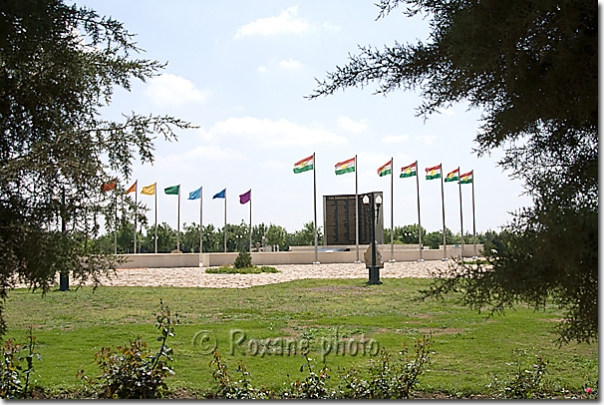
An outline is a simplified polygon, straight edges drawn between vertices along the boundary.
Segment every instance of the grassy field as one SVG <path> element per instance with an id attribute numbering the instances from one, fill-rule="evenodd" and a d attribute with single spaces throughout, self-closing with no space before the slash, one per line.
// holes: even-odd
<path id="1" fill-rule="evenodd" d="M 366 286 L 364 279 L 306 280 L 241 289 L 121 287 L 101 287 L 95 291 L 89 288 L 66 292 L 52 292 L 44 296 L 24 290 L 11 291 L 5 310 L 9 332 L 7 336 L 23 340 L 27 326 L 33 324 L 43 361 L 36 364 L 38 384 L 48 388 L 76 387 L 82 384 L 75 376 L 83 368 L 89 376 L 99 375 L 93 360 L 94 354 L 104 346 L 123 345 L 140 334 L 154 348 L 157 332 L 154 325 L 154 315 L 161 299 L 181 318 L 175 337 L 168 342 L 175 352 L 173 366 L 177 375 L 168 379 L 169 387 L 198 388 L 213 385 L 208 347 L 216 342 L 218 351 L 232 370 L 240 359 L 245 361 L 255 383 L 279 388 L 289 378 L 305 378 L 299 371 L 304 359 L 300 354 L 272 352 L 261 355 L 262 343 L 269 339 L 281 338 L 299 348 L 302 342 L 308 342 L 311 356 L 321 365 L 324 349 L 335 341 L 348 342 L 352 339 L 357 342 L 373 340 L 373 348 L 384 347 L 394 352 L 430 331 L 434 342 L 429 370 L 421 379 L 421 390 L 457 393 L 482 393 L 495 374 L 501 377 L 516 371 L 509 363 L 514 349 L 526 350 L 530 355 L 540 355 L 548 361 L 548 379 L 568 389 L 580 389 L 588 379 L 596 380 L 598 376 L 598 345 L 569 344 L 559 347 L 551 330 L 561 315 L 554 307 L 540 313 L 523 307 L 489 319 L 483 315 L 458 305 L 454 296 L 443 302 L 432 300 L 418 301 L 419 291 L 430 283 L 425 279 L 383 279 L 383 285 Z M 358 355 L 328 353 L 323 359 L 336 374 L 338 368 L 364 365 L 372 358 L 368 350 L 364 354 L 358 345 Z M 236 343 L 244 335 L 246 341 Z M 230 354 L 231 343 L 235 354 Z"/>

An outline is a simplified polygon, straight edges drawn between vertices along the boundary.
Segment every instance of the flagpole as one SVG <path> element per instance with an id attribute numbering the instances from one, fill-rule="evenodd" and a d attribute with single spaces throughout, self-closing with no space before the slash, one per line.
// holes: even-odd
<path id="1" fill-rule="evenodd" d="M 227 206 L 226 187 L 225 190 L 225 196 L 224 215 L 224 251 L 226 254 L 227 250 L 227 233 L 226 235 L 227 229 L 226 231 L 227 223 Z"/>
<path id="2" fill-rule="evenodd" d="M 180 251 L 180 185 L 179 183 L 178 190 L 178 203 L 177 226 L 177 251 L 181 252 Z"/>
<path id="3" fill-rule="evenodd" d="M 355 225 L 355 229 L 356 251 L 356 259 L 355 263 L 360 263 L 359 258 L 359 220 L 358 197 L 358 174 L 357 159 L 357 155 L 355 155 L 355 220 L 356 218 Z"/>
<path id="4" fill-rule="evenodd" d="M 138 193 L 137 188 L 138 184 L 136 179 L 135 194 L 135 206 L 134 225 L 134 254 L 138 253 L 137 252 L 137 195 Z"/>
<path id="5" fill-rule="evenodd" d="M 313 185 L 314 195 L 313 199 L 314 211 L 314 240 L 315 260 L 313 264 L 320 264 L 318 257 L 318 242 L 317 219 L 317 206 L 316 199 L 317 201 L 316 190 L 316 163 L 315 152 L 313 152 Z"/>
<path id="6" fill-rule="evenodd" d="M 393 233 L 394 235 L 393 229 L 394 231 L 393 220 L 393 205 L 394 207 L 393 198 L 393 184 L 394 170 L 393 157 L 391 157 L 391 165 L 390 163 L 391 169 L 391 230 L 390 234 L 391 238 L 391 257 L 390 262 L 395 262 L 394 255 L 394 238 Z"/>
<path id="7" fill-rule="evenodd" d="M 158 252 L 158 248 L 157 229 L 157 184 L 155 181 L 154 185 L 155 203 L 155 237 L 154 241 L 155 253 L 156 255 Z"/>
<path id="8" fill-rule="evenodd" d="M 202 253 L 202 237 L 203 233 L 202 228 L 202 209 L 203 207 L 202 200 L 203 202 L 202 193 L 203 190 L 201 185 L 200 188 L 200 246 L 199 244 L 200 250 L 200 256 Z"/>
<path id="9" fill-rule="evenodd" d="M 250 240 L 249 247 L 250 256 L 251 258 L 252 244 L 252 207 L 251 188 L 250 191 L 250 219 L 249 230 L 250 228 L 249 235 L 249 242 Z"/>
<path id="10" fill-rule="evenodd" d="M 459 191 L 460 207 L 460 211 L 461 233 L 461 253 L 460 258 L 462 258 L 463 260 L 464 242 L 463 219 L 462 200 L 461 179 L 460 174 L 461 176 L 460 167 L 458 167 L 458 183 Z"/>
<path id="11" fill-rule="evenodd" d="M 444 195 L 444 182 L 443 175 L 442 162 L 440 165 L 441 191 L 441 204 L 442 208 L 443 230 L 443 237 L 444 255 L 442 260 L 448 260 L 447 256 L 446 235 L 445 216 Z"/>
<path id="12" fill-rule="evenodd" d="M 419 171 L 418 162 L 417 159 L 415 163 L 416 173 L 416 180 L 417 200 L 418 222 L 418 230 L 419 252 L 419 260 L 417 261 L 423 262 L 423 256 L 422 235 L 421 220 L 420 209 L 420 205 L 419 182 Z"/>
<path id="13" fill-rule="evenodd" d="M 472 169 L 472 202 L 473 222 L 473 234 L 474 254 L 474 258 L 478 257 L 477 256 L 476 245 L 476 228 L 475 213 L 475 209 L 474 188 L 474 174 Z"/>

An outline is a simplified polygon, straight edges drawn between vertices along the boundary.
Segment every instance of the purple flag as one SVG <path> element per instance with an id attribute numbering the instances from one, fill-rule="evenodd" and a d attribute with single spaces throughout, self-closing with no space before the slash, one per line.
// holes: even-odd
<path id="1" fill-rule="evenodd" d="M 249 191 L 245 193 L 240 195 L 240 204 L 245 204 L 251 200 L 251 188 Z"/>

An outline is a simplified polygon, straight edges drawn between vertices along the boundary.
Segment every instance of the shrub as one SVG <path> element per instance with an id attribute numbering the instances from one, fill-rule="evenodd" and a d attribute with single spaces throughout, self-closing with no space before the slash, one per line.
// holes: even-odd
<path id="1" fill-rule="evenodd" d="M 252 267 L 252 260 L 251 256 L 249 252 L 245 250 L 241 250 L 238 255 L 234 262 L 234 267 L 238 269 Z"/>
<path id="2" fill-rule="evenodd" d="M 250 381 L 251 375 L 247 370 L 244 362 L 240 361 L 235 372 L 241 374 L 241 378 L 237 380 L 230 373 L 226 364 L 221 361 L 221 357 L 215 349 L 213 353 L 213 358 L 209 365 L 216 367 L 212 373 L 213 377 L 218 384 L 214 397 L 217 398 L 240 399 L 267 399 L 274 398 L 274 394 L 272 390 L 267 390 L 264 386 L 259 389 L 253 387 Z"/>
<path id="3" fill-rule="evenodd" d="M 259 268 L 261 273 L 278 273 L 281 272 L 277 269 L 273 267 L 269 266 L 262 266 Z"/>
<path id="4" fill-rule="evenodd" d="M 379 361 L 371 360 L 365 373 L 369 378 L 360 377 L 362 373 L 354 369 L 340 372 L 340 378 L 344 380 L 345 388 L 339 386 L 335 389 L 328 387 L 327 381 L 331 379 L 327 365 L 316 372 L 316 361 L 305 356 L 306 363 L 300 367 L 300 372 L 308 371 L 308 376 L 302 380 L 296 380 L 286 384 L 281 392 L 276 393 L 263 387 L 254 389 L 250 381 L 250 375 L 247 371 L 244 363 L 240 362 L 236 371 L 241 373 L 241 378 L 237 380 L 232 376 L 216 351 L 210 365 L 214 367 L 213 376 L 218 385 L 215 391 L 206 396 L 212 398 L 267 399 L 342 399 L 346 398 L 363 399 L 375 398 L 384 399 L 396 399 L 409 398 L 411 391 L 419 382 L 419 377 L 430 360 L 428 356 L 432 342 L 430 336 L 425 336 L 416 343 L 416 354 L 412 359 L 409 355 L 407 346 L 400 352 L 398 360 L 392 360 L 390 355 L 386 350 L 382 350 Z"/>
<path id="5" fill-rule="evenodd" d="M 412 359 L 409 354 L 409 348 L 406 344 L 399 353 L 399 358 L 394 361 L 388 351 L 382 349 L 378 360 L 370 360 L 368 367 L 368 378 L 361 377 L 361 373 L 355 369 L 351 369 L 347 374 L 341 373 L 342 379 L 346 382 L 345 397 L 359 399 L 397 399 L 410 398 L 412 389 L 419 383 L 419 377 L 424 371 L 425 366 L 430 362 L 430 349 L 432 345 L 431 335 L 427 335 L 415 342 L 415 355 Z"/>
<path id="6" fill-rule="evenodd" d="M 526 350 L 516 349 L 512 353 L 514 360 L 507 364 L 516 368 L 512 375 L 502 379 L 494 375 L 494 381 L 486 387 L 492 391 L 495 398 L 516 399 L 550 398 L 555 394 L 555 390 L 543 382 L 543 378 L 546 373 L 547 362 L 539 356 L 535 354 L 533 363 L 528 361 L 529 356 Z"/>
<path id="7" fill-rule="evenodd" d="M 276 273 L 280 272 L 276 268 L 268 266 L 262 266 L 260 267 L 254 266 L 242 268 L 238 268 L 229 266 L 220 266 L 222 267 L 207 268 L 205 271 L 210 274 L 249 274 L 272 273 Z"/>
<path id="8" fill-rule="evenodd" d="M 136 340 L 131 340 L 129 346 L 112 348 L 103 348 L 95 354 L 95 360 L 101 371 L 97 384 L 91 383 L 98 397 L 103 398 L 126 399 L 148 399 L 158 397 L 167 387 L 164 381 L 168 374 L 174 374 L 173 369 L 168 364 L 171 359 L 172 349 L 166 345 L 167 338 L 174 336 L 174 329 L 178 322 L 178 315 L 172 315 L 169 309 L 160 301 L 160 311 L 156 316 L 156 326 L 160 332 L 160 336 L 156 339 L 162 343 L 156 354 L 151 354 L 146 343 L 139 336 Z M 83 375 L 83 370 L 77 374 L 86 381 L 90 382 L 89 378 Z"/>
<path id="9" fill-rule="evenodd" d="M 289 384 L 282 393 L 282 397 L 285 399 L 333 399 L 338 398 L 338 393 L 327 388 L 326 381 L 331 378 L 328 373 L 329 369 L 326 365 L 320 370 L 318 374 L 312 368 L 311 362 L 315 363 L 317 362 L 313 359 L 306 357 L 306 364 L 303 364 L 300 368 L 300 372 L 303 372 L 305 366 L 310 374 L 302 381 L 297 380 Z"/>
<path id="10" fill-rule="evenodd" d="M 4 343 L 2 348 L 3 354 L 3 360 L 0 366 L 0 398 L 7 399 L 23 399 L 32 397 L 32 388 L 30 382 L 30 378 L 34 371 L 33 361 L 34 357 L 41 361 L 40 355 L 35 351 L 36 347 L 36 340 L 31 325 L 26 335 L 26 342 L 21 344 L 16 343 L 14 339 L 7 339 Z"/>

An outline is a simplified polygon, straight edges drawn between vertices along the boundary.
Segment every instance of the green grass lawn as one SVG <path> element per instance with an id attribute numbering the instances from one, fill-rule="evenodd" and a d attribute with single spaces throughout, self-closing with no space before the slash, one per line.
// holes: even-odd
<path id="1" fill-rule="evenodd" d="M 549 361 L 547 378 L 568 389 L 580 389 L 589 377 L 595 381 L 598 376 L 598 345 L 572 344 L 559 347 L 551 330 L 562 314 L 553 307 L 541 313 L 521 306 L 514 311 L 488 319 L 483 315 L 458 305 L 454 296 L 443 302 L 434 300 L 418 301 L 418 291 L 429 284 L 427 279 L 383 279 L 384 284 L 367 286 L 364 279 L 340 279 L 336 280 L 305 280 L 241 289 L 179 288 L 169 287 L 101 287 L 94 291 L 88 288 L 65 292 L 54 291 L 44 296 L 24 290 L 11 291 L 4 313 L 9 330 L 7 336 L 23 340 L 28 325 L 33 325 L 43 360 L 35 363 L 39 385 L 52 389 L 82 386 L 75 374 L 83 368 L 89 376 L 99 375 L 93 360 L 94 354 L 104 346 L 124 345 L 140 334 L 152 347 L 157 346 L 154 315 L 161 299 L 179 316 L 181 324 L 176 328 L 176 336 L 167 342 L 174 350 L 174 367 L 176 375 L 168 379 L 169 387 L 206 388 L 213 384 L 206 344 L 216 342 L 218 351 L 232 371 L 240 360 L 244 360 L 255 384 L 278 388 L 288 379 L 305 378 L 299 371 L 304 359 L 301 355 L 270 353 L 253 355 L 253 350 L 268 338 L 288 339 L 295 344 L 304 341 L 309 343 L 310 354 L 322 367 L 321 346 L 336 339 L 346 342 L 372 339 L 380 346 L 395 352 L 405 343 L 413 345 L 414 340 L 431 331 L 434 343 L 429 370 L 421 379 L 421 390 L 481 394 L 494 375 L 505 376 L 516 370 L 509 364 L 514 349 L 524 349 Z M 353 355 L 325 355 L 325 361 L 335 375 L 338 368 L 364 365 L 372 358 L 369 353 Z M 244 331 L 247 340 L 234 346 L 234 355 L 230 354 L 231 331 Z M 202 341 L 203 332 L 209 339 Z M 235 339 L 243 334 L 235 332 Z"/>

